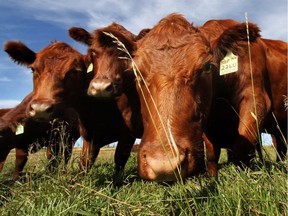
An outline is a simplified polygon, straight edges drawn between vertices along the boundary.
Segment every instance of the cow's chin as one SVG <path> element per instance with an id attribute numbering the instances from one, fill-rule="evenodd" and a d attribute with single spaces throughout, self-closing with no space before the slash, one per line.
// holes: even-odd
<path id="1" fill-rule="evenodd" d="M 138 172 L 140 177 L 145 180 L 161 182 L 173 182 L 182 180 L 187 177 L 188 177 L 189 173 L 189 166 L 190 160 L 188 151 L 178 148 L 179 154 L 172 153 L 168 146 L 165 151 L 161 145 L 157 150 L 155 147 L 148 148 L 150 147 L 144 143 L 142 143 L 138 156 Z"/>
<path id="2" fill-rule="evenodd" d="M 50 122 L 54 120 L 55 118 L 51 116 L 38 116 L 34 117 L 31 117 L 32 120 L 38 122 Z"/>

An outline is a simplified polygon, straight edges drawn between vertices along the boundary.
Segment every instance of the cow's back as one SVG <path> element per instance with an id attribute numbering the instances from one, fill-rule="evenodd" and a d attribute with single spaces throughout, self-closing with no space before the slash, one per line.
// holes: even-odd
<path id="1" fill-rule="evenodd" d="M 0 117 L 1 117 L 12 109 L 13 108 L 4 108 L 0 109 Z"/>

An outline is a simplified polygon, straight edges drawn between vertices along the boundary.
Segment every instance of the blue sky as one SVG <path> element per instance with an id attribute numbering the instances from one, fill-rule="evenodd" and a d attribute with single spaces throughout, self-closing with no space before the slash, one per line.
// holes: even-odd
<path id="1" fill-rule="evenodd" d="M 14 40 L 21 41 L 33 50 L 38 51 L 54 40 L 67 42 L 82 53 L 86 53 L 86 47 L 70 39 L 67 33 L 67 29 L 73 26 L 77 26 L 82 27 L 90 31 L 110 24 L 114 21 L 123 25 L 129 30 L 136 34 L 143 28 L 152 27 L 163 17 L 170 13 L 175 12 L 181 13 L 190 21 L 197 25 L 201 25 L 210 19 L 234 19 L 244 23 L 245 19 L 244 13 L 248 12 L 249 21 L 257 23 L 262 30 L 262 36 L 267 38 L 276 39 L 287 41 L 287 0 L 204 0 L 104 0 L 27 0 L 23 1 L 15 0 L 2 0 L 0 3 L 0 41 L 2 48 L 0 51 L 0 108 L 7 107 L 13 107 L 23 99 L 32 89 L 32 75 L 30 70 L 13 62 L 3 50 L 3 45 L 5 41 Z"/>

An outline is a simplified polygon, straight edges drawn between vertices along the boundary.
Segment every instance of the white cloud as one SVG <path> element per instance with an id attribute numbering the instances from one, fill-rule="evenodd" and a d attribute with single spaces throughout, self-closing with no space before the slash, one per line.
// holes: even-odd
<path id="1" fill-rule="evenodd" d="M 61 26 L 65 29 L 77 25 L 92 30 L 96 28 L 104 27 L 114 21 L 121 24 L 134 33 L 138 33 L 143 28 L 152 27 L 162 18 L 168 14 L 174 12 L 178 12 L 184 14 L 187 19 L 194 23 L 201 26 L 206 21 L 210 19 L 235 19 L 239 21 L 245 21 L 244 13 L 247 12 L 250 20 L 259 24 L 262 28 L 264 36 L 273 39 L 287 39 L 282 35 L 287 35 L 287 4 L 286 0 L 278 0 L 277 4 L 267 0 L 245 0 L 241 1 L 237 0 L 204 0 L 200 1 L 196 0 L 185 0 L 181 1 L 169 0 L 141 0 L 137 1 L 131 0 L 72 0 L 68 1 L 64 0 L 32 0 L 20 1 L 12 0 L 7 2 L 15 4 L 15 9 L 18 5 L 22 9 L 27 10 L 27 14 L 34 17 L 39 20 L 52 22 Z M 9 4 L 4 2 L 0 4 Z"/>
<path id="2" fill-rule="evenodd" d="M 0 82 L 10 82 L 12 80 L 7 77 L 0 77 Z"/>
<path id="3" fill-rule="evenodd" d="M 18 100 L 0 100 L 0 108 L 9 108 L 14 107 L 20 103 L 22 101 Z"/>

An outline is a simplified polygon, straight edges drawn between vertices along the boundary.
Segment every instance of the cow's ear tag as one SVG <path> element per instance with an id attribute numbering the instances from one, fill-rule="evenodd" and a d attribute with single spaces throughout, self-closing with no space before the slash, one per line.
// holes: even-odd
<path id="1" fill-rule="evenodd" d="M 19 124 L 16 129 L 16 130 L 15 134 L 18 135 L 25 133 L 24 132 L 24 126 L 21 124 Z"/>
<path id="2" fill-rule="evenodd" d="M 224 58 L 220 63 L 220 75 L 223 75 L 236 72 L 238 71 L 238 56 L 234 55 L 231 51 L 228 51 L 228 52 Z"/>
<path id="3" fill-rule="evenodd" d="M 87 73 L 89 73 L 93 71 L 93 64 L 91 62 L 87 69 Z"/>

